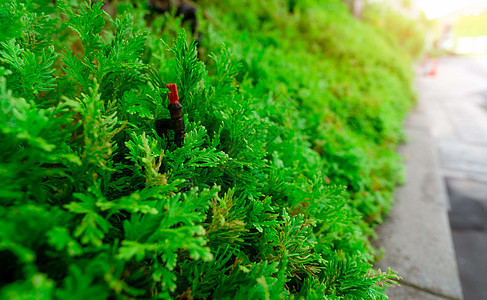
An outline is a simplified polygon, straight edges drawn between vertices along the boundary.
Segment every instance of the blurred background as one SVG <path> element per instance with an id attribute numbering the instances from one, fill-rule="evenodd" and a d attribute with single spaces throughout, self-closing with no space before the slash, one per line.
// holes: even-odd
<path id="1" fill-rule="evenodd" d="M 487 77 L 487 1 L 469 0 L 458 1 L 452 0 L 390 0 L 346 0 L 347 4 L 356 18 L 363 19 L 371 18 L 368 6 L 374 6 L 376 22 L 387 22 L 387 10 L 392 9 L 406 17 L 417 20 L 418 29 L 424 33 L 424 45 L 417 41 L 416 88 L 418 95 L 418 104 L 411 114 L 416 117 L 425 116 L 439 160 L 439 173 L 447 191 L 449 219 L 464 299 L 487 299 L 487 287 L 484 282 L 487 277 Z M 408 39 L 407 30 L 402 29 L 402 39 Z M 397 28 L 394 24 L 399 24 L 396 19 L 388 25 Z M 416 121 L 412 121 L 414 126 L 421 125 Z"/>
<path id="2" fill-rule="evenodd" d="M 487 53 L 487 1 L 471 0 L 460 1 L 452 0 L 359 0 L 345 0 L 356 17 L 360 18 L 364 17 L 364 8 L 368 5 L 375 5 L 378 7 L 382 7 L 384 11 L 391 8 L 410 18 L 416 19 L 423 25 L 426 30 L 426 50 L 455 54 L 483 54 Z"/>

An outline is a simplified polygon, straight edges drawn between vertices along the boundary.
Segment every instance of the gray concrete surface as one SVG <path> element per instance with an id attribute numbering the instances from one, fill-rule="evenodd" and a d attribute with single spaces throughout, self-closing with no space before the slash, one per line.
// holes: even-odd
<path id="1" fill-rule="evenodd" d="M 418 81 L 419 93 L 422 103 L 424 103 L 440 159 L 440 170 L 447 185 L 450 205 L 451 209 L 449 218 L 463 292 L 464 298 L 468 300 L 487 300 L 487 116 L 487 57 L 453 57 L 440 60 L 437 78 L 422 78 Z"/>
<path id="2" fill-rule="evenodd" d="M 464 291 L 464 299 L 481 300 L 487 299 L 487 293 L 486 284 L 487 278 L 483 275 L 479 276 L 478 273 L 482 273 L 484 274 L 487 267 L 487 256 L 485 252 L 487 248 L 487 240 L 485 236 L 485 232 L 481 232 L 474 230 L 453 230 L 453 238 L 455 241 L 455 249 L 458 257 L 457 261 L 460 271 L 462 282 L 462 287 Z M 471 253 L 479 253 L 480 255 L 473 257 Z"/>
<path id="3" fill-rule="evenodd" d="M 379 230 L 380 240 L 387 253 L 379 266 L 390 265 L 404 277 L 404 286 L 389 290 L 392 299 L 430 299 L 425 296 L 443 299 L 460 299 L 462 294 L 458 281 L 455 277 L 455 269 L 458 265 L 464 300 L 487 300 L 487 57 L 451 57 L 440 60 L 437 77 L 418 77 L 417 86 L 419 103 L 406 122 L 409 141 L 401 150 L 406 159 L 408 183 L 397 191 L 396 203 L 389 221 Z M 455 255 L 452 250 L 451 239 L 454 243 Z M 446 219 L 446 208 L 449 212 L 449 219 Z"/>
<path id="4" fill-rule="evenodd" d="M 452 209 L 450 216 L 450 220 L 457 257 L 457 261 L 460 271 L 464 293 L 466 299 L 487 299 L 487 288 L 485 287 L 487 271 L 487 207 L 487 184 L 466 179 L 447 178 L 447 183 L 450 201 Z"/>
<path id="5" fill-rule="evenodd" d="M 379 227 L 378 232 L 379 238 L 378 245 L 383 246 L 386 252 L 383 258 L 376 264 L 378 268 L 384 269 L 388 266 L 397 271 L 403 278 L 401 286 L 389 289 L 388 294 L 391 299 L 462 299 L 462 294 L 448 220 L 447 213 L 448 208 L 444 186 L 438 171 L 434 148 L 424 112 L 419 106 L 410 116 L 406 123 L 406 130 L 408 142 L 400 148 L 401 155 L 406 159 L 406 184 L 398 188 L 395 196 L 396 202 L 386 223 Z"/>

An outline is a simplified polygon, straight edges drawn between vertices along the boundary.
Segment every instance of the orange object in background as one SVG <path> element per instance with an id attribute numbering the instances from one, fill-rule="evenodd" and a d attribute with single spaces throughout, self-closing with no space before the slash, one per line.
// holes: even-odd
<path id="1" fill-rule="evenodd" d="M 428 76 L 431 77 L 435 77 L 437 73 L 439 62 L 439 60 L 437 59 L 433 59 L 431 66 L 431 68 L 429 72 L 428 71 Z"/>

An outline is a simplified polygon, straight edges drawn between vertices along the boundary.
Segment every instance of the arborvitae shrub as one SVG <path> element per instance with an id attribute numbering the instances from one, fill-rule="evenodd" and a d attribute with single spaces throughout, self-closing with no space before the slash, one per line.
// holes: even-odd
<path id="1" fill-rule="evenodd" d="M 383 299 L 383 289 L 397 279 L 393 271 L 381 272 L 371 267 L 374 252 L 369 243 L 372 229 L 391 205 L 392 191 L 401 173 L 395 148 L 401 137 L 401 121 L 412 101 L 407 55 L 383 38 L 374 28 L 351 18 L 340 1 L 276 1 L 266 6 L 265 1 L 200 2 L 200 45 L 185 33 L 182 17 L 174 18 L 175 11 L 161 16 L 149 10 L 146 1 L 87 2 L 83 1 L 14 0 L 0 5 L 0 142 L 1 146 L 0 167 L 0 299 L 95 299 L 118 298 L 239 299 L 317 298 L 330 299 Z M 155 120 L 168 117 L 167 83 L 178 83 L 187 132 L 182 148 L 155 133 Z"/>

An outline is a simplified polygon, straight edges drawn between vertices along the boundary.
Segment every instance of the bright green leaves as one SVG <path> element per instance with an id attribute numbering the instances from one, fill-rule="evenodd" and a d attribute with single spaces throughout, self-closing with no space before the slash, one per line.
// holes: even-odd
<path id="1" fill-rule="evenodd" d="M 139 135 L 134 132 L 131 135 L 131 140 L 125 143 L 129 150 L 129 154 L 128 158 L 135 163 L 134 172 L 135 174 L 146 178 L 145 185 L 149 187 L 157 185 L 158 186 L 167 184 L 167 179 L 166 175 L 160 174 L 159 170 L 161 166 L 164 152 L 160 147 L 157 140 L 146 134 Z"/>
<path id="2" fill-rule="evenodd" d="M 328 261 L 323 271 L 320 275 L 320 280 L 325 288 L 325 293 L 330 294 L 336 297 L 348 297 L 351 299 L 362 299 L 366 296 L 370 299 L 379 299 L 383 298 L 382 292 L 385 287 L 394 285 L 399 278 L 396 273 L 389 269 L 385 272 L 370 270 L 370 265 L 364 264 L 358 259 L 354 257 L 343 258 L 336 257 Z"/>
<path id="3" fill-rule="evenodd" d="M 88 299 L 103 299 L 108 297 L 110 291 L 109 287 L 105 285 L 95 284 L 95 281 L 98 280 L 99 275 L 96 271 L 100 272 L 100 267 L 95 265 L 92 261 L 84 271 L 80 266 L 74 265 L 69 266 L 68 276 L 64 279 L 63 288 L 56 290 L 56 297 L 59 299 L 65 299 L 67 298 L 79 300 Z M 86 273 L 86 269 L 90 271 Z"/>
<path id="4" fill-rule="evenodd" d="M 66 122 L 71 121 L 73 104 L 68 101 L 45 109 L 39 108 L 32 102 L 28 102 L 21 98 L 15 98 L 10 91 L 6 90 L 4 76 L 0 78 L 0 100 L 0 123 L 0 142 L 2 146 L 2 155 L 0 159 L 0 179 L 3 183 L 0 188 L 0 201 L 12 201 L 22 195 L 36 199 L 40 202 L 47 202 L 55 196 L 51 193 L 56 190 L 57 179 L 66 179 L 70 177 L 65 173 L 65 166 L 72 164 L 80 165 L 80 159 L 65 145 L 75 127 L 66 127 Z"/>
<path id="5" fill-rule="evenodd" d="M 70 211 L 75 212 L 81 212 L 86 213 L 81 221 L 81 223 L 74 232 L 74 236 L 81 239 L 81 243 L 86 244 L 92 244 L 93 246 L 100 247 L 102 244 L 102 239 L 108 230 L 110 223 L 101 216 L 94 212 L 85 210 L 81 207 L 77 207 L 74 205 L 67 207 Z"/>
<path id="6" fill-rule="evenodd" d="M 26 280 L 20 280 L 12 284 L 5 286 L 0 292 L 0 298 L 5 299 L 28 299 L 51 300 L 53 297 L 53 293 L 55 289 L 55 280 L 49 279 L 47 275 L 42 273 L 37 273 L 26 277 Z"/>
<path id="7" fill-rule="evenodd" d="M 9 79 L 11 88 L 25 98 L 31 100 L 34 96 L 38 96 L 39 92 L 51 91 L 56 85 L 56 79 L 53 75 L 54 71 L 52 68 L 54 61 L 58 55 L 54 51 L 53 45 L 37 54 L 29 50 L 21 48 L 13 39 L 8 41 L 0 43 L 0 61 L 6 64 L 13 73 Z"/>
<path id="8" fill-rule="evenodd" d="M 281 262 L 285 260 L 287 263 L 287 271 L 291 277 L 300 277 L 306 275 L 312 275 L 320 272 L 319 266 L 323 260 L 320 254 L 314 251 L 314 247 L 316 242 L 312 233 L 312 228 L 315 224 L 310 220 L 306 220 L 303 214 L 295 216 L 291 216 L 285 211 L 283 211 L 281 223 L 274 227 L 266 228 L 263 240 L 268 242 L 261 246 L 262 256 L 272 261 Z"/>
<path id="9" fill-rule="evenodd" d="M 16 255 L 17 259 L 22 263 L 31 263 L 35 261 L 36 257 L 35 249 L 31 248 L 35 242 L 35 241 L 26 240 L 25 238 L 32 234 L 44 234 L 40 230 L 48 228 L 51 222 L 47 221 L 49 217 L 54 218 L 56 211 L 52 211 L 53 215 L 49 215 L 50 212 L 43 209 L 36 208 L 32 205 L 26 206 L 18 206 L 18 210 L 17 214 L 2 207 L 0 211 L 1 220 L 0 224 L 4 229 L 0 234 L 0 249 L 5 255 L 7 250 Z M 21 218 L 27 218 L 24 225 L 20 227 Z M 34 222 L 40 221 L 43 223 L 36 227 Z"/>
<path id="10" fill-rule="evenodd" d="M 233 273 L 234 266 L 230 265 L 232 259 L 235 254 L 229 250 L 229 246 L 224 248 L 218 248 L 214 253 L 214 259 L 209 263 L 201 263 L 201 261 L 182 261 L 181 264 L 183 270 L 188 273 L 187 279 L 191 289 L 192 295 L 196 298 L 202 298 L 209 297 L 219 282 L 222 275 L 220 274 L 226 274 Z"/>
<path id="11" fill-rule="evenodd" d="M 24 50 L 17 44 L 16 43 L 14 39 L 12 39 L 6 42 L 2 42 L 0 45 L 1 45 L 3 49 L 0 53 L 2 55 L 1 62 L 5 62 L 16 70 L 20 70 L 23 69 L 24 62 L 23 61 L 21 55 Z"/>
<path id="12" fill-rule="evenodd" d="M 32 204 L 24 205 L 0 206 L 0 226 L 3 230 L 0 233 L 0 263 L 3 267 L 1 271 L 3 285 L 0 293 L 0 297 L 5 298 L 5 294 L 10 295 L 26 295 L 25 298 L 38 298 L 41 299 L 42 291 L 49 295 L 47 291 L 53 289 L 53 280 L 51 279 L 57 272 L 58 265 L 54 268 L 45 268 L 46 266 L 38 263 L 46 258 L 43 254 L 44 249 L 52 249 L 48 239 L 50 229 L 54 227 L 69 223 L 72 220 L 68 213 L 58 208 Z M 56 255 L 57 258 L 64 257 L 62 252 Z M 62 260 L 55 260 L 62 265 Z M 39 291 L 38 297 L 36 297 L 36 291 Z M 48 262 L 51 266 L 56 265 Z M 12 286 L 7 284 L 12 282 Z"/>
<path id="13" fill-rule="evenodd" d="M 174 39 L 174 45 L 170 49 L 171 53 L 174 55 L 176 62 L 177 85 L 180 90 L 180 95 L 183 104 L 191 104 L 194 96 L 194 90 L 202 79 L 205 72 L 205 67 L 203 63 L 198 60 L 198 53 L 194 39 L 191 43 L 187 44 L 185 31 L 179 33 L 176 39 Z"/>
<path id="14" fill-rule="evenodd" d="M 154 112 L 157 108 L 157 104 L 153 102 L 151 98 L 146 95 L 142 95 L 134 90 L 129 90 L 123 94 L 123 96 L 119 104 L 122 114 L 127 113 L 125 114 L 133 115 L 143 120 L 154 120 Z M 128 118 L 130 116 L 125 116 Z"/>
<path id="15" fill-rule="evenodd" d="M 63 71 L 66 73 L 67 77 L 76 82 L 79 83 L 84 90 L 88 90 L 90 86 L 90 82 L 88 77 L 89 73 L 89 69 L 85 67 L 85 64 L 81 62 L 79 58 L 72 51 L 65 47 L 65 51 L 62 55 L 62 60 L 65 66 L 62 67 Z"/>
<path id="16" fill-rule="evenodd" d="M 368 262 L 372 257 L 367 238 L 370 230 L 358 211 L 380 212 L 382 186 L 392 187 L 389 179 L 371 178 L 363 170 L 382 172 L 389 166 L 387 160 L 367 168 L 368 153 L 356 150 L 363 141 L 361 132 L 351 133 L 349 116 L 360 117 L 354 125 L 367 124 L 377 112 L 369 107 L 365 118 L 356 114 L 361 110 L 329 96 L 350 94 L 345 76 L 333 78 L 334 63 L 320 63 L 328 58 L 304 46 L 315 42 L 294 35 L 292 47 L 284 36 L 310 31 L 307 11 L 293 15 L 273 4 L 274 11 L 257 1 L 249 9 L 228 15 L 245 14 L 243 19 L 265 25 L 263 31 L 248 32 L 257 25 L 241 23 L 221 15 L 220 9 L 230 8 L 239 1 L 217 5 L 199 15 L 203 43 L 188 42 L 184 33 L 178 34 L 166 57 L 162 43 L 173 35 L 174 21 L 147 10 L 146 2 L 121 3 L 116 10 L 112 1 L 103 6 L 102 1 L 59 1 L 56 9 L 49 0 L 17 1 L 0 8 L 18 29 L 8 29 L 0 41 L 0 142 L 3 146 L 0 161 L 0 243 L 0 261 L 14 277 L 0 290 L 0 295 L 57 298 L 183 298 L 244 299 L 382 297 L 381 288 L 396 279 L 391 273 L 374 272 Z M 172 140 L 172 132 L 162 138 L 154 131 L 155 120 L 168 117 L 165 83 L 177 82 L 186 126 L 185 144 L 178 148 Z M 329 182 L 348 184 L 352 192 L 362 192 L 373 182 L 378 193 L 352 193 L 343 187 L 329 186 Z M 381 131 L 387 127 L 388 117 L 371 124 Z M 325 4 L 342 8 L 338 0 L 329 0 Z M 387 108 L 377 111 L 389 115 Z M 223 39 L 230 47 L 220 45 Z M 372 140 L 366 146 L 375 147 Z"/>
<path id="17" fill-rule="evenodd" d="M 15 1 L 11 1 L 10 3 L 4 2 L 0 7 L 0 42 L 4 42 L 10 39 L 20 37 L 23 29 L 22 20 L 25 16 L 26 10 L 24 6 Z"/>
<path id="18" fill-rule="evenodd" d="M 202 125 L 189 132 L 184 150 L 166 149 L 171 155 L 163 157 L 165 142 L 155 135 L 152 122 L 165 108 L 160 107 L 165 93 L 161 79 L 150 78 L 151 67 L 141 61 L 145 51 L 146 34 L 133 29 L 133 17 L 127 14 L 106 24 L 107 15 L 101 10 L 102 2 L 93 3 L 83 2 L 79 9 L 64 2 L 60 3 L 71 28 L 80 38 L 84 48 L 73 47 L 72 39 L 65 40 L 61 69 L 56 60 L 58 54 L 52 45 L 36 52 L 15 39 L 2 42 L 0 52 L 0 119 L 4 125 L 0 129 L 0 140 L 4 146 L 0 167 L 0 179 L 5 183 L 0 190 L 1 203 L 13 208 L 0 211 L 6 232 L 0 234 L 0 251 L 9 252 L 6 256 L 16 258 L 7 264 L 21 273 L 17 279 L 36 278 L 50 295 L 63 298 L 67 296 L 85 298 L 116 296 L 167 295 L 176 288 L 176 268 L 181 260 L 208 262 L 213 258 L 204 224 L 210 204 L 217 197 L 218 187 L 200 190 L 196 187 L 182 196 L 180 189 L 197 169 L 206 170 L 203 186 L 214 186 L 215 174 L 222 176 L 216 169 L 229 159 L 226 154 L 207 145 L 215 145 Z M 65 278 L 55 287 L 47 278 Z M 17 216 L 30 219 L 23 227 Z M 168 174 L 160 173 L 164 158 Z M 38 228 L 31 226 L 33 221 L 41 223 Z M 35 202 L 39 209 L 24 203 Z M 11 285 L 2 292 L 10 294 Z M 47 275 L 38 276 L 38 268 Z M 54 74 L 63 75 L 57 82 Z M 202 183 L 203 179 L 195 177 L 195 182 Z"/>
<path id="19" fill-rule="evenodd" d="M 102 8 L 103 4 L 102 0 L 91 3 L 91 1 L 81 1 L 79 12 L 77 14 L 72 10 L 71 5 L 64 1 L 58 1 L 58 6 L 69 18 L 68 23 L 70 28 L 78 34 L 82 41 L 85 48 L 85 54 L 90 60 L 95 58 L 94 51 L 100 51 L 102 47 L 100 33 L 105 25 L 107 15 Z"/>
<path id="20" fill-rule="evenodd" d="M 154 280 L 160 282 L 162 289 L 168 289 L 172 291 L 176 288 L 176 276 L 171 272 L 176 268 L 180 255 L 177 253 L 183 253 L 183 257 L 188 257 L 192 260 L 212 261 L 213 256 L 206 245 L 207 241 L 205 236 L 206 232 L 200 224 L 206 216 L 204 212 L 208 207 L 211 199 L 217 196 L 218 188 L 213 188 L 199 192 L 195 189 L 181 197 L 181 195 L 162 195 L 154 204 L 160 213 L 142 216 L 134 214 L 131 219 L 124 222 L 124 227 L 127 239 L 122 242 L 117 254 L 117 258 L 128 261 L 134 259 L 138 261 L 149 259 L 154 262 L 151 267 Z"/>
<path id="21" fill-rule="evenodd" d="M 222 167 L 229 162 L 228 155 L 209 146 L 208 143 L 209 137 L 204 127 L 200 127 L 194 129 L 187 133 L 185 143 L 181 148 L 177 148 L 170 152 L 166 153 L 166 158 L 163 162 L 167 170 L 172 170 L 168 173 L 171 180 L 178 179 L 187 179 L 193 176 L 196 183 L 208 186 L 215 180 L 214 176 L 221 176 L 221 172 L 216 168 Z"/>
<path id="22" fill-rule="evenodd" d="M 155 252 L 159 251 L 159 252 L 163 250 L 163 246 L 160 246 L 156 244 L 143 244 L 132 241 L 124 240 L 121 247 L 120 247 L 117 255 L 120 259 L 129 261 L 133 258 L 140 261 L 144 259 L 146 255 L 146 252 Z"/>
<path id="23" fill-rule="evenodd" d="M 95 174 L 95 168 L 108 168 L 108 161 L 113 152 L 111 139 L 124 127 L 116 127 L 119 123 L 115 113 L 105 107 L 105 103 L 102 101 L 98 92 L 98 85 L 94 88 L 89 90 L 89 94 L 82 94 L 79 100 L 81 104 L 81 121 L 83 126 L 82 141 L 82 158 L 84 166 L 92 166 L 91 175 Z"/>
<path id="24" fill-rule="evenodd" d="M 243 242 L 243 238 L 240 236 L 249 231 L 245 227 L 246 224 L 242 221 L 245 211 L 238 212 L 238 207 L 234 206 L 239 199 L 234 198 L 235 189 L 229 191 L 221 198 L 214 198 L 212 205 L 212 220 L 207 229 L 207 233 L 210 240 L 213 245 L 219 245 L 223 246 L 237 242 Z"/>
<path id="25" fill-rule="evenodd" d="M 75 214 L 79 214 L 83 216 L 81 221 L 74 232 L 74 237 L 81 238 L 81 242 L 84 244 L 90 244 L 96 247 L 100 247 L 102 244 L 102 240 L 109 229 L 111 225 L 106 219 L 106 218 L 98 213 L 97 203 L 106 201 L 100 191 L 93 187 L 90 187 L 87 193 L 82 194 L 78 193 L 73 195 L 78 201 L 69 203 L 64 207 Z"/>
<path id="26" fill-rule="evenodd" d="M 76 239 L 73 238 L 69 232 L 65 227 L 58 226 L 54 227 L 46 234 L 48 238 L 48 243 L 58 251 L 66 250 L 70 256 L 75 256 L 82 255 L 83 251 L 81 246 Z"/>
<path id="27" fill-rule="evenodd" d="M 58 28 L 54 25 L 56 22 L 55 18 L 51 18 L 48 14 L 53 12 L 54 6 L 52 2 L 47 0 L 10 0 L 8 1 L 3 1 L 0 7 L 0 42 L 5 42 L 11 39 L 16 39 L 19 44 L 24 48 L 28 49 L 35 52 L 39 52 L 49 47 L 49 43 L 57 32 Z"/>
<path id="28" fill-rule="evenodd" d="M 154 207 L 153 202 L 160 198 L 165 193 L 175 190 L 173 186 L 169 185 L 162 188 L 146 188 L 139 192 L 135 192 L 130 195 L 108 201 L 97 202 L 97 206 L 103 211 L 107 211 L 111 214 L 117 213 L 121 211 L 125 211 L 131 213 L 146 214 L 150 214 L 154 215 L 160 212 L 157 208 Z"/>
<path id="29" fill-rule="evenodd" d="M 145 66 L 139 58 L 143 54 L 146 40 L 146 33 L 137 33 L 133 27 L 133 17 L 129 14 L 124 14 L 124 15 L 115 20 L 116 33 L 109 47 L 106 47 L 111 50 L 103 63 L 106 69 L 105 73 L 112 72 L 118 72 L 123 71 L 124 68 L 140 68 Z"/>
<path id="30" fill-rule="evenodd" d="M 275 277 L 277 270 L 278 263 L 270 263 L 267 261 L 263 261 L 258 263 L 254 263 L 248 266 L 240 265 L 228 276 L 221 276 L 223 277 L 220 284 L 216 288 L 212 296 L 218 299 L 249 299 L 248 296 L 252 299 L 270 299 L 271 294 L 277 300 L 283 292 L 280 286 L 276 284 L 277 280 Z M 275 290 L 272 288 L 277 287 Z"/>
<path id="31" fill-rule="evenodd" d="M 238 63 L 236 63 L 229 50 L 226 46 L 222 46 L 219 52 L 210 55 L 210 58 L 214 61 L 216 68 L 216 73 L 213 77 L 214 82 L 213 101 L 217 101 L 225 99 L 227 97 L 232 97 L 236 90 L 235 81 L 235 77 L 242 66 Z"/>
<path id="32" fill-rule="evenodd" d="M 133 27 L 133 17 L 127 13 L 113 21 L 102 8 L 103 1 L 89 2 L 82 2 L 77 13 L 64 1 L 60 1 L 59 6 L 69 18 L 69 27 L 79 35 L 84 47 L 84 55 L 79 57 L 67 48 L 62 60 L 66 65 L 65 72 L 73 77 L 82 86 L 85 91 L 90 87 L 94 87 L 97 81 L 104 88 L 108 89 L 104 95 L 112 94 L 121 95 L 125 89 L 129 88 L 131 83 L 134 79 L 134 75 L 140 75 L 140 70 L 145 67 L 140 58 L 144 51 L 146 37 L 146 33 L 137 32 Z M 101 33 L 105 26 L 107 17 L 110 21 L 108 25 L 114 25 L 116 30 L 115 35 L 108 31 L 106 39 L 101 39 Z"/>
<path id="33" fill-rule="evenodd" d="M 49 138 L 51 134 L 53 138 L 58 138 L 58 135 L 53 135 L 48 131 L 55 129 L 56 122 L 52 122 L 50 118 L 54 118 L 53 110 L 35 110 L 35 106 L 31 105 L 21 98 L 7 97 L 1 97 L 2 104 L 1 102 L 2 112 L 1 119 L 6 126 L 0 128 L 1 132 L 5 135 L 9 135 L 23 141 L 24 146 L 29 145 L 38 150 L 46 152 L 50 152 L 57 146 Z M 8 156 L 10 151 L 3 154 Z M 16 151 L 18 149 L 12 149 L 12 152 Z M 37 125 L 32 128 L 29 128 L 33 125 Z"/>

